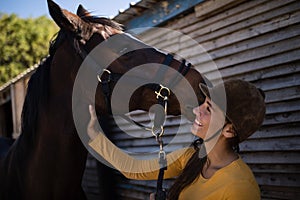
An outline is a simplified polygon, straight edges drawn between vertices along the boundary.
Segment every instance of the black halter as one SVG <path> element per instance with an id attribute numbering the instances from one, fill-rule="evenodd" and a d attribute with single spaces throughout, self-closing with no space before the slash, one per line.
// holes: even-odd
<path id="1" fill-rule="evenodd" d="M 147 84 L 144 86 L 153 89 L 155 93 L 158 100 L 158 104 L 164 106 L 165 102 L 167 102 L 163 99 L 169 96 L 173 87 L 186 75 L 191 67 L 190 63 L 186 64 L 186 60 L 183 59 L 176 75 L 170 80 L 168 84 L 164 86 L 165 85 L 155 83 L 151 84 Z M 100 67 L 92 57 L 91 59 L 95 66 L 94 68 L 98 71 L 97 78 L 102 88 L 105 97 L 105 101 L 107 106 L 108 113 L 112 114 L 111 103 L 110 99 L 112 94 L 111 92 L 110 83 L 116 82 L 120 79 L 123 74 L 113 72 L 105 68 L 96 69 Z M 84 47 L 80 49 L 79 44 L 75 44 L 69 37 L 71 44 L 75 50 L 84 61 L 88 54 Z M 155 76 L 155 80 L 160 80 L 157 82 L 162 82 L 166 72 L 167 68 L 162 66 Z M 162 64 L 164 66 L 170 66 L 170 65 L 174 58 L 173 54 L 167 54 Z M 130 119 L 124 115 L 124 120 L 130 121 L 143 128 L 148 129 L 137 122 Z"/>
<path id="2" fill-rule="evenodd" d="M 161 84 L 153 83 L 146 84 L 145 87 L 152 89 L 155 92 L 157 100 L 158 100 L 158 104 L 164 106 L 164 97 L 169 96 L 172 89 L 181 79 L 183 77 L 187 74 L 191 66 L 190 62 L 187 65 L 185 60 L 183 60 L 178 70 L 179 73 L 176 73 L 175 77 L 172 78 L 166 86 Z M 112 92 L 110 86 L 111 83 L 115 83 L 116 82 L 121 78 L 122 74 L 113 72 L 109 70 L 105 69 L 103 69 L 97 76 L 97 77 L 102 88 L 103 93 L 105 97 L 105 101 L 107 106 L 107 109 L 110 114 L 112 113 L 110 100 Z M 161 67 L 158 71 L 155 77 L 156 82 L 162 82 L 166 72 L 167 68 L 165 67 Z M 162 64 L 164 66 L 170 66 L 170 65 L 173 60 L 173 55 L 169 54 L 167 54 Z M 130 121 L 141 127 L 145 129 L 149 129 L 141 124 L 130 119 L 126 116 L 122 117 L 128 121 Z"/>

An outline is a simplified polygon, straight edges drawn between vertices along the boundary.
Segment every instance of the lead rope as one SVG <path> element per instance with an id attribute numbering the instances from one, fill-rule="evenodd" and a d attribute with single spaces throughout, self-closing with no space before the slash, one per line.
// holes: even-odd
<path id="1" fill-rule="evenodd" d="M 157 182 L 157 186 L 155 196 L 155 200 L 165 200 L 166 198 L 166 192 L 164 188 L 163 190 L 163 183 L 164 171 L 167 170 L 167 164 L 166 153 L 164 150 L 164 144 L 162 139 L 164 132 L 164 124 L 167 113 L 168 99 L 169 94 L 170 96 L 170 92 L 169 88 L 160 85 L 161 87 L 159 91 L 155 92 L 157 96 L 155 97 L 157 98 L 160 105 L 164 107 L 163 112 L 161 112 L 161 109 L 156 111 L 155 115 L 154 124 L 151 131 L 159 145 L 158 161 L 159 165 L 159 172 Z"/>
<path id="2" fill-rule="evenodd" d="M 164 125 L 167 113 L 168 99 L 171 93 L 169 88 L 164 86 L 160 84 L 155 90 L 156 97 L 158 101 L 158 104 L 162 106 L 165 109 L 157 109 L 155 113 L 154 123 L 153 124 L 152 131 L 151 131 L 159 145 L 158 164 L 159 162 L 159 172 L 157 180 L 157 184 L 155 196 L 155 200 L 165 200 L 167 195 L 165 189 L 161 186 L 163 186 L 163 179 L 165 170 L 167 170 L 167 165 L 166 154 L 164 150 L 164 146 L 163 142 L 162 137 L 164 133 Z M 169 67 L 173 59 L 173 55 L 169 54 L 167 54 L 166 58 L 162 64 Z M 162 70 L 164 70 L 158 73 L 156 78 L 161 82 L 165 73 L 166 68 L 163 67 Z"/>

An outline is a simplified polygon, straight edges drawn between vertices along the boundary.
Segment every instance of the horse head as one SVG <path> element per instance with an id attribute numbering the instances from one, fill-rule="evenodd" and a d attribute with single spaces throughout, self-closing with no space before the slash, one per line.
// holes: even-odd
<path id="1" fill-rule="evenodd" d="M 69 66 L 69 74 L 62 74 L 53 78 L 64 80 L 68 78 L 73 80 L 65 87 L 73 87 L 73 90 L 79 94 L 80 100 L 88 104 L 94 103 L 98 113 L 105 114 L 111 114 L 111 107 L 115 113 L 124 113 L 134 110 L 149 110 L 151 106 L 157 103 L 159 97 L 158 93 L 165 88 L 170 89 L 170 95 L 168 95 L 168 114 L 173 115 L 184 114 L 191 118 L 194 117 L 190 109 L 205 99 L 199 89 L 199 83 L 205 83 L 205 78 L 193 67 L 168 55 L 124 32 L 121 25 L 109 19 L 105 18 L 92 16 L 89 12 L 80 5 L 76 15 L 60 7 L 52 1 L 48 0 L 49 12 L 55 22 L 61 29 L 58 36 L 64 38 L 64 42 L 58 47 L 55 50 L 54 60 L 64 60 L 60 63 L 57 63 L 53 73 L 63 67 Z M 112 94 L 120 79 L 122 79 L 122 87 L 118 91 L 116 97 Z M 129 101 L 123 101 L 126 94 L 128 97 Z M 73 100 L 73 104 L 79 103 Z M 122 75 L 128 76 L 123 79 Z M 73 52 L 73 55 L 67 52 Z"/>

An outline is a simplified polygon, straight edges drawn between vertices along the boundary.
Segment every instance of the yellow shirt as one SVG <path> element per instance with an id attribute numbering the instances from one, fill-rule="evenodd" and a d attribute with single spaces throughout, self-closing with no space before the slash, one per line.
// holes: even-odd
<path id="1" fill-rule="evenodd" d="M 249 167 L 239 158 L 227 166 L 217 171 L 211 178 L 207 179 L 203 178 L 201 175 L 190 185 L 183 190 L 179 196 L 179 200 L 238 200 L 255 200 L 260 199 L 260 190 Z M 145 180 L 156 180 L 158 175 L 159 168 L 158 159 L 144 160 L 138 160 L 124 152 L 117 147 L 101 133 L 94 140 L 89 143 L 90 146 L 108 162 L 128 178 L 130 179 Z M 168 154 L 167 157 L 168 166 L 165 172 L 164 178 L 170 178 L 178 176 L 184 168 L 187 162 L 195 151 L 193 148 L 184 148 Z"/>

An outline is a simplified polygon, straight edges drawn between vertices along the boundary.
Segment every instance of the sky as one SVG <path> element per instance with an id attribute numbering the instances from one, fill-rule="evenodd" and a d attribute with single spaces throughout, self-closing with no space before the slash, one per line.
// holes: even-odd
<path id="1" fill-rule="evenodd" d="M 72 12 L 75 13 L 79 4 L 82 4 L 88 11 L 92 11 L 94 15 L 106 17 L 113 17 L 117 15 L 120 9 L 125 9 L 129 8 L 131 2 L 138 2 L 138 0 L 54 0 L 60 7 Z M 50 19 L 50 15 L 48 13 L 47 0 L 0 0 L 0 13 L 12 14 L 13 13 L 17 14 L 20 18 L 38 17 L 44 15 L 48 16 Z"/>

